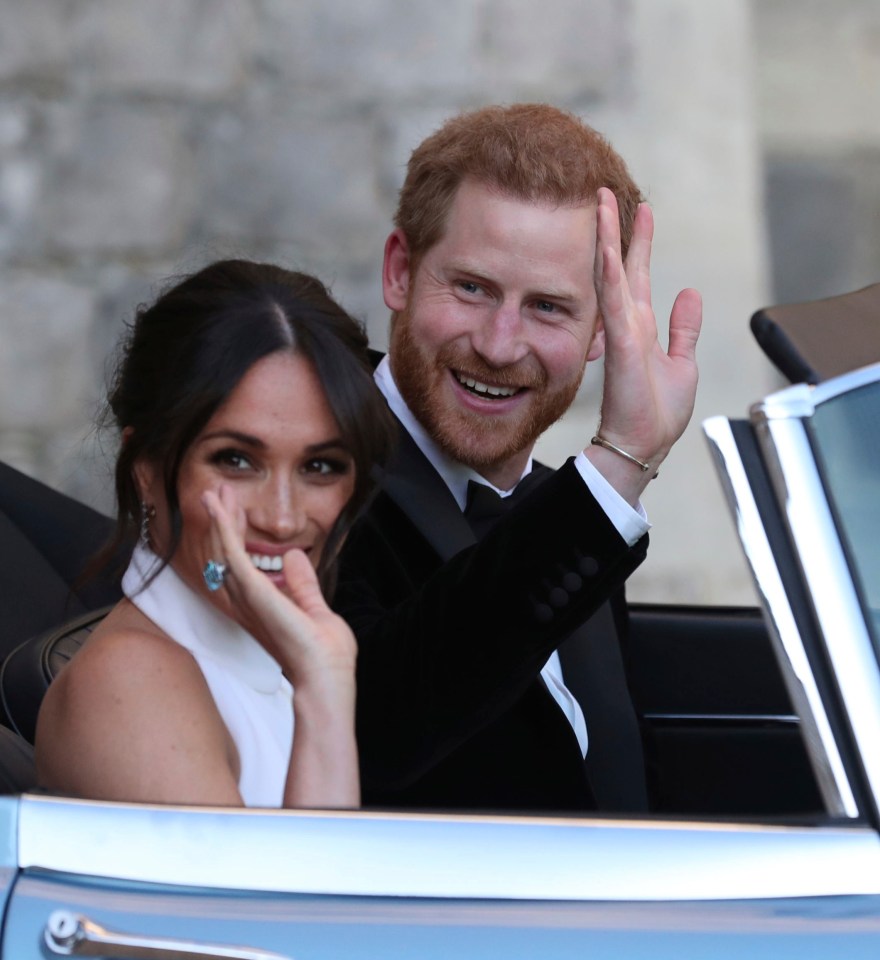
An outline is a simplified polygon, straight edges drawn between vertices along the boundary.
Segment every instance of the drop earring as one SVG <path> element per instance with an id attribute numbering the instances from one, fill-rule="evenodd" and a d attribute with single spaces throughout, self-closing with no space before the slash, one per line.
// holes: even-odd
<path id="1" fill-rule="evenodd" d="M 141 502 L 140 507 L 140 518 L 139 539 L 141 543 L 146 546 L 150 546 L 149 535 L 149 528 L 151 520 L 155 517 L 156 513 L 155 506 Z"/>

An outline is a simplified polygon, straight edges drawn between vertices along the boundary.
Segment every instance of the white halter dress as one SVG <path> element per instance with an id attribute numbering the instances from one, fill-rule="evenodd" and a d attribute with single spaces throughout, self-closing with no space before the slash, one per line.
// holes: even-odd
<path id="1" fill-rule="evenodd" d="M 239 790 L 246 806 L 281 807 L 293 736 L 293 690 L 277 663 L 253 636 L 190 589 L 167 564 L 155 578 L 142 588 L 159 559 L 147 548 L 139 543 L 122 581 L 123 591 L 130 601 L 165 633 L 191 653 L 201 669 L 220 714 L 237 748 L 240 764 Z"/>

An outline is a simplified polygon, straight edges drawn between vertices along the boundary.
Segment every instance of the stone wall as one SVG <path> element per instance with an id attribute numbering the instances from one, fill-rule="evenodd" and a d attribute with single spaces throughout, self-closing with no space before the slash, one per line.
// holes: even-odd
<path id="1" fill-rule="evenodd" d="M 747 334 L 748 315 L 771 298 L 763 194 L 766 183 L 779 293 L 800 290 L 779 253 L 799 230 L 788 193 L 797 182 L 796 199 L 835 175 L 827 155 L 813 168 L 811 127 L 827 119 L 823 111 L 796 111 L 799 56 L 819 50 L 832 12 L 845 7 L 852 20 L 836 51 L 858 40 L 861 59 L 847 67 L 854 75 L 878 69 L 877 49 L 856 29 L 871 16 L 870 3 L 817 3 L 680 0 L 409 0 L 297 0 L 0 0 L 0 458 L 109 511 L 106 475 L 114 441 L 96 435 L 90 424 L 102 391 L 108 357 L 136 303 L 151 298 L 163 278 L 227 254 L 274 259 L 321 275 L 348 308 L 365 319 L 377 347 L 385 344 L 386 314 L 378 281 L 382 247 L 409 150 L 451 112 L 493 101 L 546 100 L 582 114 L 623 152 L 656 210 L 655 300 L 663 325 L 678 288 L 696 285 L 705 296 L 706 328 L 700 355 L 703 378 L 695 421 L 645 500 L 655 527 L 650 561 L 633 581 L 632 596 L 690 600 L 750 599 L 747 579 L 697 424 L 709 413 L 739 414 L 777 381 Z M 581 447 L 594 430 L 600 376 L 590 371 L 577 405 L 540 445 L 543 458 L 555 463 Z M 835 116 L 834 145 L 856 174 L 870 170 L 878 140 L 863 137 L 866 102 L 858 101 L 847 124 Z M 878 232 L 863 203 L 871 180 L 863 175 L 846 227 Z M 802 26 L 807 8 L 810 22 L 782 60 L 776 47 L 792 18 Z M 823 76 L 838 68 L 831 53 Z"/>
<path id="2" fill-rule="evenodd" d="M 880 281 L 880 6 L 873 0 L 777 0 L 756 4 L 758 121 L 763 152 L 767 216 L 773 269 L 773 296 L 779 302 L 809 300 L 833 295 Z"/>

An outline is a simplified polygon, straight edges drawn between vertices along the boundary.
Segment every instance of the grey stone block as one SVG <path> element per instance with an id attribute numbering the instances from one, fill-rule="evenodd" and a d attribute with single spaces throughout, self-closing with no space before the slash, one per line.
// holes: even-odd
<path id="1" fill-rule="evenodd" d="M 227 237 L 302 246 L 316 260 L 352 258 L 357 263 L 365 256 L 375 256 L 373 226 L 383 218 L 375 176 L 377 147 L 371 123 L 362 117 L 318 117 L 291 109 L 277 98 L 251 113 L 220 117 L 199 147 L 199 168 L 206 184 L 198 212 L 199 238 Z"/>
<path id="2" fill-rule="evenodd" d="M 486 91 L 490 99 L 498 98 L 505 101 L 550 99 L 559 106 L 574 99 L 597 98 L 608 94 L 622 82 L 621 74 L 626 62 L 626 43 L 629 30 L 629 5 L 618 0 L 556 0 L 551 4 L 536 3 L 532 0 L 488 0 L 482 11 L 482 44 L 481 69 Z"/>
<path id="3" fill-rule="evenodd" d="M 245 81 L 255 27 L 250 5 L 236 0 L 111 0 L 86 0 L 78 5 L 79 14 L 73 20 L 69 42 L 73 50 L 77 78 L 103 91 L 158 95 L 222 96 Z"/>
<path id="4" fill-rule="evenodd" d="M 288 0 L 258 0 L 261 22 L 260 56 L 264 66 L 305 92 L 328 88 L 359 101 L 373 96 L 389 96 L 396 102 L 437 91 L 466 90 L 478 79 L 479 5 L 469 0 L 447 0 L 442 5 L 424 0 L 372 0 L 368 3 L 350 0 L 327 3 L 322 0 L 300 0 L 295 17 L 291 16 Z"/>
<path id="5" fill-rule="evenodd" d="M 19 244 L 33 214 L 39 191 L 39 181 L 38 168 L 24 156 L 14 155 L 0 166 L 0 252 L 9 254 Z"/>
<path id="6" fill-rule="evenodd" d="M 99 100 L 67 109 L 56 145 L 57 153 L 47 161 L 43 175 L 42 198 L 35 227 L 38 238 L 50 251 L 66 254 L 119 253 L 126 250 L 146 250 L 178 245 L 186 236 L 195 195 L 192 185 L 193 169 L 184 115 L 174 107 Z"/>
<path id="7" fill-rule="evenodd" d="M 854 286 L 859 287 L 880 281 L 880 149 L 858 149 L 853 157 L 852 165 L 857 201 L 858 219 L 856 232 L 857 240 L 854 251 L 852 268 Z"/>
<path id="8" fill-rule="evenodd" d="M 58 83 L 62 78 L 70 60 L 69 27 L 74 5 L 56 0 L 0 0 L 0 81 L 13 79 L 21 83 Z"/>
<path id="9" fill-rule="evenodd" d="M 765 191 L 775 303 L 786 303 L 832 296 L 852 289 L 851 265 L 858 240 L 855 232 L 857 214 L 854 184 L 846 167 L 838 162 L 788 156 L 775 156 L 767 158 Z"/>
<path id="10" fill-rule="evenodd" d="M 398 192 L 406 176 L 406 168 L 412 151 L 425 139 L 437 130 L 446 119 L 473 105 L 447 101 L 441 104 L 420 104 L 396 109 L 383 117 L 382 128 L 381 181 L 384 195 L 389 203 L 387 218 L 389 226 L 396 206 Z"/>
<path id="11" fill-rule="evenodd" d="M 763 135 L 774 149 L 802 144 L 808 152 L 831 148 L 846 148 L 855 140 L 880 145 L 880 6 L 873 0 L 763 0 L 751 3 L 754 18 L 759 116 Z"/>
<path id="12" fill-rule="evenodd" d="M 0 430 L 34 430 L 43 432 L 82 422 L 89 399 L 95 392 L 88 346 L 88 334 L 95 307 L 95 297 L 89 290 L 60 278 L 28 271 L 6 271 L 0 279 L 0 339 L 4 347 L 0 353 Z"/>

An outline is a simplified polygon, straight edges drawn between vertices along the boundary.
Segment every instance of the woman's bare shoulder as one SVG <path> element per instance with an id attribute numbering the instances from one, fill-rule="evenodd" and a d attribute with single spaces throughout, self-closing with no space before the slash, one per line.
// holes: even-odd
<path id="1" fill-rule="evenodd" d="M 179 771 L 172 764 L 190 756 L 213 758 L 228 771 L 232 752 L 228 735 L 200 669 L 192 655 L 124 600 L 98 627 L 77 654 L 52 683 L 42 704 L 37 724 L 36 751 L 38 774 L 43 785 L 78 795 L 120 799 L 179 800 L 186 771 L 185 763 Z"/>
<path id="2" fill-rule="evenodd" d="M 132 670 L 136 672 L 138 682 L 145 682 L 151 677 L 161 675 L 169 666 L 197 676 L 200 672 L 192 655 L 157 626 L 128 601 L 124 600 L 114 608 L 89 636 L 82 648 L 53 682 L 50 690 L 62 681 L 79 683 L 116 681 L 126 683 Z"/>
<path id="3" fill-rule="evenodd" d="M 89 724 L 96 711 L 105 711 L 109 716 L 122 710 L 133 714 L 142 702 L 145 706 L 156 697 L 162 699 L 163 688 L 170 682 L 179 689 L 181 684 L 198 684 L 201 676 L 198 665 L 187 651 L 164 633 L 127 601 L 122 601 L 96 628 L 79 651 L 52 682 L 41 706 L 37 732 L 38 740 L 47 725 Z"/>

